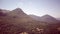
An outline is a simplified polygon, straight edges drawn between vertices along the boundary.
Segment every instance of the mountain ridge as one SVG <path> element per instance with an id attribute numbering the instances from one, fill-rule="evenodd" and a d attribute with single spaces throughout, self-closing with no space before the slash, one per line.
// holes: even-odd
<path id="1" fill-rule="evenodd" d="M 50 29 L 51 27 L 48 26 L 53 26 L 54 27 L 54 25 L 51 25 L 48 23 L 43 21 L 40 21 L 38 20 L 40 17 L 34 15 L 35 18 L 33 18 L 26 14 L 20 8 L 17 8 L 11 11 L 8 11 L 4 17 L 4 15 L 0 16 L 0 34 L 3 34 L 4 33 L 4 34 L 19 34 L 23 32 L 27 32 L 27 33 L 32 34 L 34 33 L 34 34 L 40 34 L 40 33 L 43 33 L 41 31 L 40 32 L 37 30 L 37 27 L 39 30 L 42 29 L 44 32 L 43 32 L 44 34 L 49 34 L 50 33 Z M 1 14 L 5 14 L 5 13 L 2 12 Z M 37 20 L 35 20 L 36 17 L 38 18 Z M 48 27 L 49 27 L 49 28 Z M 53 28 L 52 28 L 53 29 Z M 54 28 L 55 29 L 55 28 Z M 48 32 L 49 31 L 49 32 Z M 47 32 L 48 32 L 48 33 Z"/>
<path id="2" fill-rule="evenodd" d="M 59 21 L 55 18 L 47 14 L 46 15 L 39 17 L 40 16 L 31 15 L 33 16 L 29 15 L 36 20 L 40 21 L 49 22 L 56 23 L 54 22 L 58 23 Z"/>

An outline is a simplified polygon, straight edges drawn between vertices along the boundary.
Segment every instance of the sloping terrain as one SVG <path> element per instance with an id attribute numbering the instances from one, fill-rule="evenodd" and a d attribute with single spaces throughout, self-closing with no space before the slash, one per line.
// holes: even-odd
<path id="1" fill-rule="evenodd" d="M 41 21 L 46 22 L 50 24 L 59 23 L 60 21 L 53 17 L 47 14 L 48 15 L 45 15 L 41 17 L 33 15 L 29 15 L 29 16 L 38 21 Z"/>
<path id="2" fill-rule="evenodd" d="M 48 24 L 46 22 L 38 21 L 37 21 L 33 19 L 23 12 L 20 8 L 16 8 L 15 10 L 9 11 L 5 13 L 2 12 L 3 10 L 0 11 L 0 34 L 20 34 L 22 32 L 28 32 L 30 34 L 34 33 L 37 34 L 39 33 L 40 34 L 37 30 L 36 32 L 36 28 L 42 29 L 46 29 L 46 28 Z M 35 30 L 35 32 L 31 31 L 34 30 Z"/>
<path id="3" fill-rule="evenodd" d="M 45 34 L 60 34 L 58 32 L 60 32 L 60 30 L 58 31 L 57 27 L 58 29 L 60 26 L 60 21 L 53 17 L 49 15 L 45 15 L 41 17 L 33 15 L 29 15 L 29 16 L 38 21 L 42 21 L 48 23 L 48 25 L 46 29 L 48 29 L 44 32 L 48 32 Z"/>

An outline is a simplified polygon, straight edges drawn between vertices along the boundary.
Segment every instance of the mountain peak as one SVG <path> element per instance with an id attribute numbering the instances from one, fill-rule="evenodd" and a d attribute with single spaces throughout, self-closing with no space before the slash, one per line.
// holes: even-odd
<path id="1" fill-rule="evenodd" d="M 27 14 L 24 13 L 22 9 L 18 8 L 17 8 L 13 10 L 8 13 L 10 16 L 14 16 L 23 17 L 27 15 Z"/>
<path id="2" fill-rule="evenodd" d="M 55 18 L 47 14 L 41 17 L 50 18 Z"/>
<path id="3" fill-rule="evenodd" d="M 23 12 L 21 8 L 17 8 L 12 11 L 16 11 Z"/>
<path id="4" fill-rule="evenodd" d="M 45 15 L 41 17 L 43 21 L 49 22 L 53 22 L 53 23 L 57 22 L 56 18 L 53 17 L 47 14 L 48 15 Z"/>
<path id="5" fill-rule="evenodd" d="M 17 8 L 14 10 L 21 10 L 21 8 Z"/>
<path id="6" fill-rule="evenodd" d="M 12 11 L 19 14 L 25 14 L 21 8 L 17 8 L 13 10 Z"/>

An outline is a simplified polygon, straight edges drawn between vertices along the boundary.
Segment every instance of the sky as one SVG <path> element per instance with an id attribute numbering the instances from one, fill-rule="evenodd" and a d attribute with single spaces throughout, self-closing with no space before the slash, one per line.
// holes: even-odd
<path id="1" fill-rule="evenodd" d="M 16 8 L 21 8 L 25 13 L 29 15 L 29 14 L 33 14 L 38 16 L 42 16 L 46 14 L 48 14 L 54 17 L 59 18 L 60 18 L 60 0 L 0 0 L 0 9 L 3 9 L 12 10 Z"/>

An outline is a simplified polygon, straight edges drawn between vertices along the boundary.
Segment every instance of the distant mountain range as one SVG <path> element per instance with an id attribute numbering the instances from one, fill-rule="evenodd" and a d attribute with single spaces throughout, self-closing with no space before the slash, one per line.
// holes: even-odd
<path id="1" fill-rule="evenodd" d="M 33 15 L 28 15 L 31 17 L 35 19 L 36 20 L 45 22 L 52 23 L 58 23 L 60 21 L 55 18 L 47 14 L 48 15 L 45 15 L 41 17 Z"/>
<path id="2" fill-rule="evenodd" d="M 44 16 L 40 17 L 39 16 L 35 16 L 35 15 L 27 15 L 27 14 L 25 14 L 22 9 L 19 8 L 17 8 L 11 11 L 8 10 L 0 9 L 0 34 L 3 34 L 4 33 L 4 34 L 20 34 L 21 32 L 28 32 L 29 34 L 35 33 L 35 34 L 38 34 L 38 33 L 40 34 L 41 33 L 36 30 L 37 27 L 40 30 L 40 29 L 44 29 L 45 32 L 44 32 L 44 34 L 49 34 L 50 32 L 47 31 L 50 31 L 50 29 L 51 27 L 48 28 L 48 26 L 53 26 L 54 27 L 55 25 L 50 25 L 56 23 L 57 24 L 57 23 L 60 23 L 59 20 L 56 20 L 57 19 L 49 15 L 44 15 Z M 47 32 L 48 32 L 48 33 Z"/>

